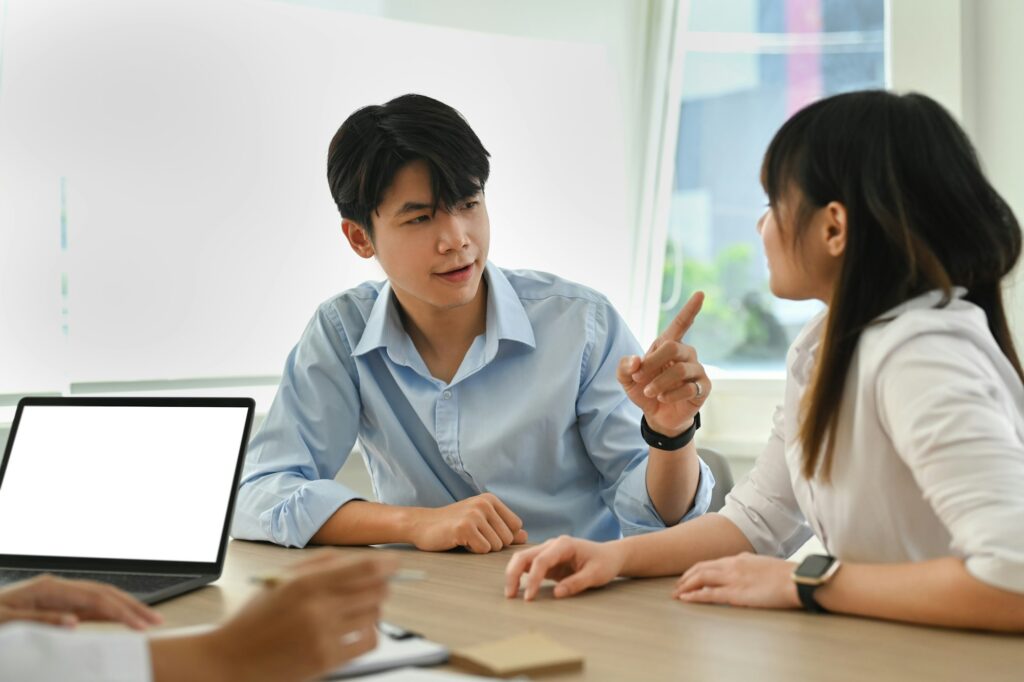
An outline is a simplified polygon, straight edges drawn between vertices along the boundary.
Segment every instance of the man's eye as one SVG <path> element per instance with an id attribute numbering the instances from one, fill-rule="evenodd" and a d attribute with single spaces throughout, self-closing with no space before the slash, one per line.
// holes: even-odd
<path id="1" fill-rule="evenodd" d="M 475 200 L 471 200 L 464 203 L 463 208 L 465 210 L 470 210 L 476 208 L 480 202 Z"/>
<path id="2" fill-rule="evenodd" d="M 429 216 L 424 214 L 416 217 L 406 222 L 406 224 L 420 224 L 429 220 Z"/>

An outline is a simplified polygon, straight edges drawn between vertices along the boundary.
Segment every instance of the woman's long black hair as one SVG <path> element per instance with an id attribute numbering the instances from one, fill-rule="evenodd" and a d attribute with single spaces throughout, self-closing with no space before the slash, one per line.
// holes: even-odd
<path id="1" fill-rule="evenodd" d="M 864 91 L 835 95 L 812 104 L 791 117 L 774 136 L 763 159 L 762 178 L 772 206 L 795 190 L 800 200 L 795 212 L 793 244 L 798 244 L 813 212 L 836 200 L 845 206 L 847 219 L 846 250 L 832 297 L 814 375 L 801 407 L 800 435 L 804 476 L 829 478 L 841 401 L 850 364 L 862 331 L 884 312 L 924 292 L 938 289 L 944 292 L 943 306 L 950 300 L 954 285 L 967 288 L 966 298 L 984 310 L 992 335 L 1023 381 L 1024 375 L 1008 329 L 1000 283 L 1020 257 L 1022 228 L 1006 203 L 984 177 L 975 151 L 964 131 L 936 101 L 919 94 L 898 95 L 882 91 Z"/>

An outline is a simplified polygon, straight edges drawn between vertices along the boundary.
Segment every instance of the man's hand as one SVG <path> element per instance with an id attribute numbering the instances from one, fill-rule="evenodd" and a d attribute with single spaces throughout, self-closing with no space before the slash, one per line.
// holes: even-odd
<path id="1" fill-rule="evenodd" d="M 73 627 L 80 620 L 111 621 L 120 622 L 139 630 L 162 622 L 160 615 L 128 594 L 112 586 L 92 581 L 64 579 L 45 574 L 0 590 L 0 623 L 16 620 L 25 620 L 69 627 Z"/>
<path id="2" fill-rule="evenodd" d="M 475 553 L 486 553 L 499 550 L 514 544 L 524 544 L 527 540 L 527 533 L 520 518 L 492 493 L 485 493 L 440 508 L 416 510 L 417 515 L 413 529 L 413 544 L 419 549 L 431 551 L 442 551 L 462 546 Z"/>
<path id="3" fill-rule="evenodd" d="M 629 398 L 642 410 L 651 429 L 667 436 L 675 436 L 689 428 L 696 414 L 711 392 L 711 383 L 702 365 L 698 362 L 696 349 L 681 342 L 682 338 L 692 325 L 700 311 L 704 298 L 703 292 L 696 292 L 661 334 L 656 338 L 643 358 L 631 355 L 621 359 L 617 373 L 618 379 Z"/>

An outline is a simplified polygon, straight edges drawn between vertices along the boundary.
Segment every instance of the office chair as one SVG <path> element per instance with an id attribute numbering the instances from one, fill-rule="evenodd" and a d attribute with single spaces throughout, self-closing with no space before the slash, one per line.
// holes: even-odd
<path id="1" fill-rule="evenodd" d="M 718 512 L 724 505 L 725 498 L 734 485 L 734 481 L 729 463 L 724 456 L 714 450 L 707 448 L 698 448 L 698 454 L 710 469 L 716 482 L 708 512 Z"/>

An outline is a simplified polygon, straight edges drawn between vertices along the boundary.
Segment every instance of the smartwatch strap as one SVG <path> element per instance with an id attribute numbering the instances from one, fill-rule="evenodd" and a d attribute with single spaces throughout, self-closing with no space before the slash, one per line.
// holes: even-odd
<path id="1" fill-rule="evenodd" d="M 687 429 L 675 437 L 670 437 L 652 430 L 647 423 L 645 416 L 642 416 L 641 423 L 641 434 L 646 443 L 652 447 L 667 451 L 674 451 L 683 448 L 693 440 L 696 430 L 700 428 L 701 424 L 699 412 L 694 415 L 693 424 Z"/>
<path id="2" fill-rule="evenodd" d="M 826 614 L 830 612 L 820 605 L 814 597 L 814 593 L 820 584 L 813 585 L 807 584 L 796 583 L 796 586 L 799 598 L 805 609 L 809 612 L 819 614 Z"/>

